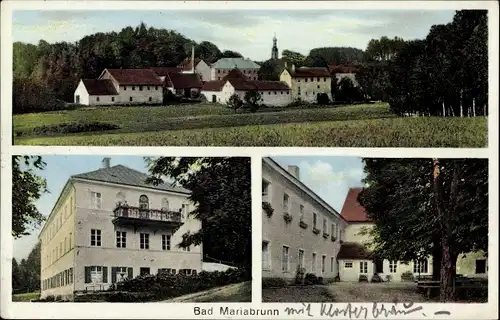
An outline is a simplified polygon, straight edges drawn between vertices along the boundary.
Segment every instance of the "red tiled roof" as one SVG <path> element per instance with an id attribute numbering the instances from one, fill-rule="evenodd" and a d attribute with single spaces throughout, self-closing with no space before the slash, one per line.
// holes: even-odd
<path id="1" fill-rule="evenodd" d="M 346 260 L 350 259 L 357 260 L 371 260 L 374 258 L 373 253 L 369 250 L 363 245 L 359 243 L 348 242 L 344 242 L 341 247 L 337 256 L 337 259 L 341 260 Z"/>
<path id="2" fill-rule="evenodd" d="M 182 69 L 183 71 L 187 71 L 192 70 L 192 66 L 191 61 L 193 60 L 189 59 L 186 59 L 178 65 L 178 68 Z M 201 59 L 195 58 L 194 63 L 195 68 L 199 62 L 200 64 Z"/>
<path id="3" fill-rule="evenodd" d="M 330 77 L 330 74 L 327 68 L 319 67 L 303 67 L 299 68 L 295 68 L 295 72 L 290 69 L 288 69 L 288 70 L 292 76 L 293 77 Z"/>
<path id="4" fill-rule="evenodd" d="M 227 81 L 223 80 L 213 80 L 211 81 L 207 81 L 203 84 L 202 91 L 221 91 L 223 86 L 224 86 Z"/>
<path id="5" fill-rule="evenodd" d="M 235 68 L 235 69 L 230 70 L 228 74 L 222 78 L 224 80 L 236 79 L 245 80 L 249 79 L 241 72 L 241 70 Z"/>
<path id="6" fill-rule="evenodd" d="M 106 69 L 113 78 L 121 85 L 161 85 L 162 83 L 160 79 L 155 72 L 151 69 Z"/>
<path id="7" fill-rule="evenodd" d="M 284 82 L 276 81 L 260 81 L 256 80 L 258 81 L 253 81 L 256 85 L 258 89 L 264 91 L 277 90 L 281 91 L 290 90 L 292 89 Z"/>
<path id="8" fill-rule="evenodd" d="M 341 216 L 348 222 L 368 222 L 372 221 L 367 216 L 365 208 L 361 206 L 357 199 L 359 194 L 362 190 L 362 188 L 351 188 L 348 192 L 341 212 Z"/>
<path id="9" fill-rule="evenodd" d="M 82 81 L 89 95 L 118 95 L 118 93 L 112 81 L 108 79 L 104 79 L 100 80 L 96 79 L 82 79 Z"/>
<path id="10" fill-rule="evenodd" d="M 151 69 L 159 76 L 165 76 L 170 73 L 179 73 L 182 71 L 181 68 L 175 67 L 152 67 Z"/>
<path id="11" fill-rule="evenodd" d="M 169 73 L 166 79 L 166 85 L 169 87 L 173 87 L 176 89 L 186 89 L 197 88 L 202 89 L 203 85 L 200 78 L 197 74 L 189 73 Z"/>
<path id="12" fill-rule="evenodd" d="M 356 73 L 358 72 L 358 68 L 354 66 L 336 65 L 328 65 L 328 70 L 329 68 L 330 73 Z"/>

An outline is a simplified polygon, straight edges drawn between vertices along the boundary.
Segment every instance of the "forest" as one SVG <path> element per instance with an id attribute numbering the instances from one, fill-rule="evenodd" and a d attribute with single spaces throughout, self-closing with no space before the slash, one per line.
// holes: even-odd
<path id="1" fill-rule="evenodd" d="M 342 100 L 375 100 L 388 102 L 392 111 L 398 115 L 481 116 L 488 114 L 488 35 L 486 10 L 463 10 L 456 12 L 453 21 L 445 25 L 433 25 L 425 39 L 407 41 L 397 37 L 393 38 L 383 37 L 369 41 L 365 50 L 347 47 L 320 47 L 311 49 L 307 56 L 287 49 L 283 50 L 281 60 L 256 61 L 262 66 L 258 76 L 263 80 L 278 80 L 278 74 L 286 61 L 298 66 L 323 67 L 330 65 L 355 66 L 358 70 L 356 77 L 359 87 L 355 88 L 349 80 L 342 80 L 338 83 L 332 74 L 332 95 Z M 142 23 L 136 27 L 127 27 L 118 32 L 98 33 L 84 37 L 75 43 L 66 42 L 50 44 L 42 40 L 36 45 L 17 42 L 13 45 L 14 80 L 13 87 L 13 99 L 14 113 L 38 112 L 68 107 L 65 102 L 72 102 L 74 90 L 80 78 L 95 78 L 106 68 L 141 68 L 153 66 L 175 66 L 191 55 L 191 47 L 195 46 L 195 57 L 203 59 L 208 63 L 212 63 L 223 57 L 242 57 L 240 53 L 230 50 L 222 51 L 213 43 L 206 41 L 197 43 L 175 31 L 150 27 Z"/>

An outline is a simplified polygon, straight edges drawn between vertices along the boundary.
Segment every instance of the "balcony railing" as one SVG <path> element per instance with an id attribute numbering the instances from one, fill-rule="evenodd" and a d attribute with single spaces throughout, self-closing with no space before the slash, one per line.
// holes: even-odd
<path id="1" fill-rule="evenodd" d="M 132 225 L 135 227 L 144 226 L 163 226 L 177 228 L 183 224 L 183 219 L 181 210 L 177 211 L 152 209 L 147 209 L 119 204 L 114 210 L 114 217 L 113 223 L 121 225 L 127 224 Z"/>

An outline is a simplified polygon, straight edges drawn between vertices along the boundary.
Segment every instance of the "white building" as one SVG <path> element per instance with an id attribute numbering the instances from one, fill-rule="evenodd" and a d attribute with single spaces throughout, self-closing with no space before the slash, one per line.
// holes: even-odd
<path id="1" fill-rule="evenodd" d="M 292 102 L 292 98 L 291 89 L 285 83 L 278 81 L 270 81 L 248 80 L 239 69 L 233 69 L 221 80 L 217 80 L 205 82 L 201 92 L 206 98 L 208 102 L 226 104 L 228 103 L 230 97 L 234 94 L 238 95 L 243 101 L 246 93 L 250 91 L 255 91 L 260 93 L 261 99 L 259 104 L 267 106 L 286 106 Z"/>
<path id="2" fill-rule="evenodd" d="M 211 68 L 204 60 L 200 59 L 188 59 L 179 64 L 178 68 L 180 68 L 182 73 L 195 73 L 199 75 L 202 81 L 207 81 L 211 80 Z M 194 71 L 193 68 L 193 64 L 194 66 Z"/>
<path id="3" fill-rule="evenodd" d="M 337 85 L 343 78 L 349 78 L 355 87 L 359 85 L 356 79 L 356 74 L 359 70 L 358 68 L 353 66 L 334 65 L 330 65 L 328 66 L 329 72 L 333 75 L 335 75 L 337 81 Z"/>
<path id="4" fill-rule="evenodd" d="M 64 299 L 72 299 L 75 293 L 88 290 L 106 290 L 112 284 L 124 278 L 132 278 L 144 274 L 153 274 L 164 272 L 191 274 L 202 270 L 202 248 L 199 246 L 181 249 L 177 246 L 182 240 L 182 235 L 188 231 L 195 232 L 200 229 L 200 222 L 187 216 L 194 206 L 188 201 L 189 191 L 184 189 L 165 184 L 154 186 L 144 183 L 147 175 L 121 165 L 110 166 L 110 158 L 105 158 L 101 169 L 73 176 L 66 183 L 56 203 L 39 236 L 41 243 L 41 297 L 60 296 Z"/>
<path id="5" fill-rule="evenodd" d="M 250 80 L 258 80 L 258 72 L 261 66 L 249 59 L 239 58 L 222 58 L 218 60 L 218 61 L 211 65 L 211 76 L 210 80 L 223 80 L 224 77 L 229 74 L 230 71 L 234 69 L 238 69 Z"/>
<path id="6" fill-rule="evenodd" d="M 97 79 L 81 79 L 74 93 L 74 102 L 79 104 L 88 105 L 116 105 L 139 104 L 161 104 L 163 100 L 163 94 L 162 81 L 158 75 L 151 69 L 105 69 Z"/>

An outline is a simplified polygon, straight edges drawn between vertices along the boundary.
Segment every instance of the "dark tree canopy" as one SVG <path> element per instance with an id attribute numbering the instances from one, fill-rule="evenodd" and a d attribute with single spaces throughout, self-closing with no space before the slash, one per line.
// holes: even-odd
<path id="1" fill-rule="evenodd" d="M 41 244 L 38 242 L 32 250 L 26 259 L 22 259 L 18 264 L 15 258 L 12 261 L 12 289 L 13 293 L 21 293 L 32 292 L 40 289 L 40 275 Z"/>
<path id="2" fill-rule="evenodd" d="M 296 66 L 296 67 L 300 67 L 304 65 L 304 60 L 305 62 L 306 57 L 300 53 L 286 49 L 282 51 L 282 60 L 285 61 L 291 66 L 292 64 Z"/>
<path id="3" fill-rule="evenodd" d="M 279 81 L 280 71 L 280 66 L 278 61 L 270 59 L 262 63 L 260 68 L 258 72 L 258 76 L 259 80 L 275 81 Z"/>
<path id="4" fill-rule="evenodd" d="M 203 249 L 204 255 L 223 261 L 229 261 L 240 267 L 251 269 L 251 262 L 252 240 L 251 233 L 251 183 L 250 158 L 230 157 L 206 158 L 185 158 L 162 157 L 148 159 L 150 170 L 150 183 L 158 183 L 162 177 L 170 176 L 187 189 L 192 191 L 189 198 L 197 207 L 189 214 L 202 223 L 202 228 L 197 232 L 184 234 L 180 246 L 199 245 L 203 242 Z"/>
<path id="5" fill-rule="evenodd" d="M 222 52 L 221 57 L 224 58 L 243 58 L 243 54 L 242 56 L 239 52 L 228 50 L 226 50 Z"/>
<path id="6" fill-rule="evenodd" d="M 16 239 L 25 235 L 29 235 L 32 230 L 40 225 L 44 220 L 43 214 L 39 212 L 35 205 L 36 200 L 40 198 L 43 193 L 47 192 L 46 185 L 46 180 L 42 178 L 35 173 L 35 169 L 45 169 L 45 164 L 40 156 L 12 156 L 12 234 Z"/>

